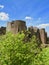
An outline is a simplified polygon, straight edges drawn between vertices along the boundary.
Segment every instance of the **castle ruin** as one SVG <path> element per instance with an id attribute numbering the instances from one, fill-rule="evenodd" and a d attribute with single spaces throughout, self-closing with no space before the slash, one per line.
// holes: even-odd
<path id="1" fill-rule="evenodd" d="M 1 27 L 0 30 L 0 35 L 2 35 L 6 33 L 7 32 L 12 32 L 13 34 L 17 34 L 19 32 L 27 30 L 26 22 L 21 20 L 14 20 L 16 21 L 9 22 L 7 23 L 7 27 Z M 32 27 L 30 27 L 27 29 L 31 32 L 31 36 L 33 36 L 35 34 L 37 38 L 42 42 L 40 43 L 47 44 L 47 39 L 49 42 L 49 38 L 47 36 L 47 31 L 46 33 L 45 29 L 39 29 L 36 27 L 30 26 Z"/>
<path id="2" fill-rule="evenodd" d="M 26 24 L 25 22 L 20 20 L 15 20 L 17 21 L 8 22 L 7 25 L 6 31 L 9 32 L 11 32 L 15 34 L 19 32 L 23 31 L 27 29 Z"/>

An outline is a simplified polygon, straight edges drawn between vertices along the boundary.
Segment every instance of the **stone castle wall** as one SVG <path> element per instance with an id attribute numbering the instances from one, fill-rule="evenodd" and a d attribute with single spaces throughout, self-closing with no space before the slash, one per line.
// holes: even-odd
<path id="1" fill-rule="evenodd" d="M 6 33 L 6 27 L 0 27 L 0 35 L 2 35 Z"/>
<path id="2" fill-rule="evenodd" d="M 47 42 L 47 35 L 45 31 L 45 29 L 39 29 L 36 27 L 31 27 L 29 28 L 30 30 L 32 35 L 34 35 L 35 34 L 37 38 L 42 42 L 40 43 L 46 44 Z"/>
<path id="3" fill-rule="evenodd" d="M 15 34 L 17 34 L 19 32 L 27 30 L 26 24 L 25 21 L 19 20 L 14 20 L 16 21 L 9 22 L 7 23 L 7 27 L 1 27 L 0 30 L 0 35 L 5 34 L 7 32 L 11 32 Z M 31 33 L 31 37 L 32 36 L 35 34 L 37 38 L 42 42 L 40 43 L 46 44 L 47 42 L 48 39 L 49 41 L 49 38 L 47 38 L 47 32 L 46 34 L 45 29 L 39 29 L 36 27 L 31 27 L 33 26 L 29 27 L 28 29 Z"/>
<path id="4" fill-rule="evenodd" d="M 46 40 L 47 36 L 45 30 L 46 29 L 40 29 L 40 37 L 43 44 L 46 44 L 47 42 L 47 38 Z"/>
<path id="5" fill-rule="evenodd" d="M 26 24 L 25 22 L 20 20 L 15 20 L 17 21 L 8 22 L 7 25 L 6 31 L 9 32 L 10 31 L 15 34 L 21 31 L 23 31 L 27 29 Z"/>

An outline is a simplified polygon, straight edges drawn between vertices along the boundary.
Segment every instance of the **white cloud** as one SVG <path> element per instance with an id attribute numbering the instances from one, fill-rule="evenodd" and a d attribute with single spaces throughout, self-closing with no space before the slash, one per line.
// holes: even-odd
<path id="1" fill-rule="evenodd" d="M 4 5 L 0 5 L 0 8 L 4 8 Z"/>
<path id="2" fill-rule="evenodd" d="M 32 17 L 28 16 L 26 16 L 25 19 L 28 20 L 32 20 Z"/>
<path id="3" fill-rule="evenodd" d="M 4 12 L 0 12 L 0 20 L 4 21 L 9 20 L 9 15 L 8 14 Z"/>
<path id="4" fill-rule="evenodd" d="M 45 24 L 41 24 L 36 27 L 43 28 L 49 27 L 49 23 Z"/>

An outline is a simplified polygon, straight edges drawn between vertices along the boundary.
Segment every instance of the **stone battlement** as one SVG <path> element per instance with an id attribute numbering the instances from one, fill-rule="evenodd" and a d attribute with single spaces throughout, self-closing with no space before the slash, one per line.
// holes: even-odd
<path id="1" fill-rule="evenodd" d="M 17 34 L 19 32 L 27 30 L 27 29 L 26 22 L 21 20 L 14 20 L 16 21 L 9 22 L 7 23 L 7 27 L 1 27 L 0 30 L 0 35 L 5 34 L 7 32 L 12 32 L 13 34 Z M 39 29 L 36 27 L 31 26 L 31 27 L 28 28 L 28 32 L 29 30 L 31 32 L 31 36 L 33 36 L 35 34 L 40 41 L 44 44 L 46 44 L 48 39 L 49 42 L 49 38 L 47 36 L 47 31 L 46 33 L 45 29 Z"/>

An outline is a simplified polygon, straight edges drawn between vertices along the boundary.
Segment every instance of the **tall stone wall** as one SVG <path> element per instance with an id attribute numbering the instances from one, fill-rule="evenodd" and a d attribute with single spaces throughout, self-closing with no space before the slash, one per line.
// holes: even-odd
<path id="1" fill-rule="evenodd" d="M 46 29 L 40 29 L 40 37 L 43 44 L 46 44 L 47 42 L 47 38 L 46 40 L 47 36 L 45 30 Z"/>
<path id="2" fill-rule="evenodd" d="M 45 29 L 39 29 L 36 27 L 29 27 L 29 31 L 31 32 L 31 35 L 36 35 L 37 39 L 40 41 L 42 42 L 40 43 L 47 44 L 47 32 L 46 34 Z"/>
<path id="3" fill-rule="evenodd" d="M 15 34 L 19 32 L 23 31 L 27 29 L 26 24 L 25 22 L 20 20 L 15 20 L 17 21 L 8 22 L 7 25 L 6 31 L 8 32 L 12 31 L 11 32 Z"/>
<path id="4" fill-rule="evenodd" d="M 36 35 L 37 40 L 41 41 L 40 37 L 40 33 L 38 28 L 36 27 L 29 27 L 29 31 L 31 32 L 31 36 Z"/>
<path id="5" fill-rule="evenodd" d="M 26 23 L 25 21 L 19 20 L 14 20 L 16 21 L 9 22 L 7 23 L 7 27 L 1 27 L 0 30 L 0 35 L 5 34 L 7 32 L 11 32 L 15 34 L 17 34 L 19 32 L 27 30 Z M 45 29 L 39 29 L 36 27 L 31 26 L 31 27 L 28 28 L 28 31 L 30 31 L 28 38 L 29 36 L 30 38 L 34 35 L 36 35 L 37 39 L 38 39 L 42 42 L 40 43 L 46 44 L 47 43 L 47 39 L 49 43 L 49 38 L 47 38 L 47 32 L 45 32 Z M 27 31 L 26 34 L 28 33 Z"/>

